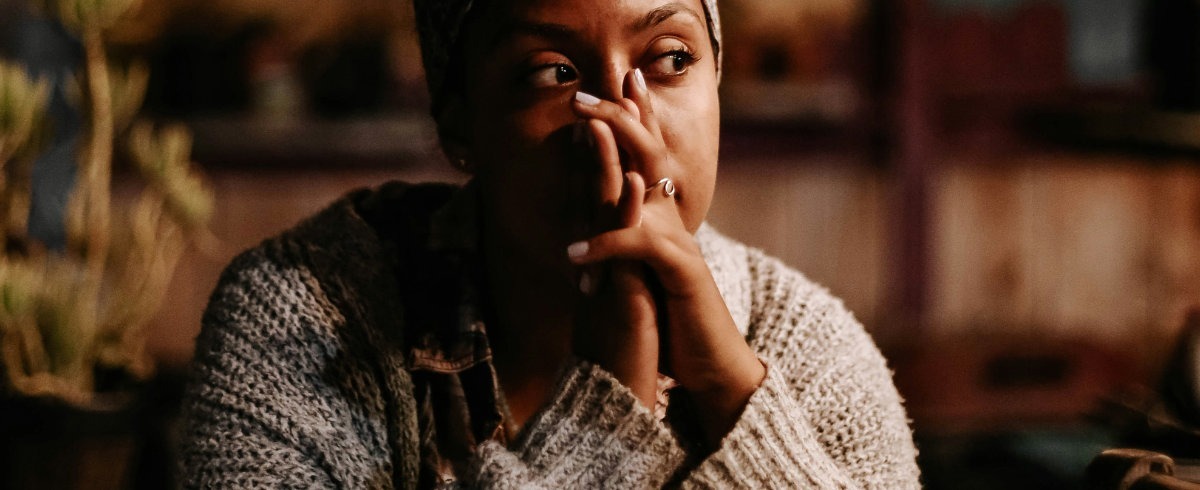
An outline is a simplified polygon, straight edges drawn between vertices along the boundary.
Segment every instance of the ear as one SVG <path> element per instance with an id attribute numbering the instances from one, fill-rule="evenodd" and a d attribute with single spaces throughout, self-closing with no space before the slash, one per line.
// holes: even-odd
<path id="1" fill-rule="evenodd" d="M 439 138 L 444 152 L 452 162 L 469 161 L 471 156 L 468 118 L 462 96 L 457 94 L 449 93 L 435 117 Z"/>

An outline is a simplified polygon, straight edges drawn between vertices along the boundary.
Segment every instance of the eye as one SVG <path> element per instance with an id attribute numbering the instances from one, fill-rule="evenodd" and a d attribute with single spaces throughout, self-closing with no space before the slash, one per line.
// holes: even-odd
<path id="1" fill-rule="evenodd" d="M 572 82 L 578 79 L 578 74 L 574 68 L 565 64 L 548 64 L 536 68 L 526 76 L 526 81 L 534 87 L 541 88 L 549 88 L 567 84 Z"/>
<path id="2" fill-rule="evenodd" d="M 682 75 L 687 72 L 688 68 L 698 60 L 696 56 L 691 52 L 683 48 L 677 48 L 661 55 L 654 59 L 647 71 L 654 74 L 672 76 Z"/>

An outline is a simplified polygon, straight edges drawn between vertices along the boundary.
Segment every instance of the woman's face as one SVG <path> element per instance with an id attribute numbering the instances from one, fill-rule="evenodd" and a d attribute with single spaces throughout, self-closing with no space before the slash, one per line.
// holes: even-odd
<path id="1" fill-rule="evenodd" d="M 597 204 L 591 191 L 598 174 L 595 150 L 573 137 L 579 117 L 571 107 L 579 91 L 613 102 L 622 99 L 626 78 L 635 67 L 642 70 L 665 145 L 667 164 L 653 170 L 663 175 L 647 175 L 638 162 L 623 157 L 624 170 L 641 172 L 649 183 L 668 176 L 676 182 L 679 211 L 686 228 L 694 232 L 704 219 L 711 201 L 717 166 L 719 123 L 716 60 L 700 0 L 496 0 L 468 29 L 464 37 L 465 93 L 457 131 L 466 157 L 475 172 L 481 189 L 488 236 L 541 265 L 567 271 L 565 246 L 600 231 L 587 223 Z"/>

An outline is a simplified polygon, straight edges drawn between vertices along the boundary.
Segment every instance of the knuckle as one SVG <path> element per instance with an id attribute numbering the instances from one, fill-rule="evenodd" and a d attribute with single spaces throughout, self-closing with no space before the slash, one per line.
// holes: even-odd
<path id="1" fill-rule="evenodd" d="M 655 161 L 664 166 L 669 159 L 669 153 L 666 144 L 656 139 L 649 152 L 649 154 Z"/>
<path id="2" fill-rule="evenodd" d="M 622 111 L 619 117 L 622 122 L 628 125 L 632 126 L 636 124 L 640 124 L 640 120 L 632 113 L 627 111 Z"/>
<path id="3" fill-rule="evenodd" d="M 627 111 L 618 103 L 608 102 L 601 106 L 601 112 L 604 117 L 611 120 L 616 120 Z"/>
<path id="4" fill-rule="evenodd" d="M 669 244 L 659 236 L 650 236 L 646 242 L 649 250 L 654 257 L 663 257 L 669 250 Z"/>

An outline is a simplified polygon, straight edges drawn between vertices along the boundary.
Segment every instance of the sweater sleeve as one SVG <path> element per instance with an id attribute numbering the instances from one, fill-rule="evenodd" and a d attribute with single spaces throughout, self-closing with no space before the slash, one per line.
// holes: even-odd
<path id="1" fill-rule="evenodd" d="M 718 449 L 692 472 L 684 483 L 683 488 L 794 488 L 845 489 L 858 487 L 827 453 L 827 449 L 820 444 L 818 435 L 806 419 L 806 415 L 783 380 L 775 370 L 769 368 L 767 377 L 749 401 L 739 420 Z"/>
<path id="2" fill-rule="evenodd" d="M 239 258 L 226 271 L 206 310 L 185 398 L 181 462 L 185 488 L 393 488 L 395 482 L 415 484 L 415 466 L 402 464 L 394 468 L 391 456 L 404 449 L 388 446 L 387 411 L 399 409 L 383 402 L 381 383 L 367 359 L 369 350 L 345 328 L 346 321 L 302 266 L 282 266 L 254 251 Z"/>
<path id="3" fill-rule="evenodd" d="M 509 450 L 493 442 L 483 444 L 476 453 L 473 486 L 480 488 L 659 488 L 668 480 L 687 456 L 669 429 L 624 386 L 605 370 L 586 361 L 578 361 L 565 371 L 549 404 L 532 419 L 513 448 Z"/>
<path id="4" fill-rule="evenodd" d="M 831 294 L 774 260 L 757 255 L 754 315 L 750 343 L 768 366 L 768 374 L 719 448 L 696 467 L 683 483 L 683 488 L 766 488 L 875 489 L 920 488 L 915 449 L 903 407 L 883 358 L 859 322 Z"/>
<path id="5" fill-rule="evenodd" d="M 386 397 L 369 342 L 355 336 L 357 318 L 345 318 L 352 313 L 334 305 L 319 281 L 296 261 L 275 261 L 256 250 L 234 261 L 223 277 L 206 311 L 186 396 L 182 450 L 182 473 L 186 488 L 414 488 L 417 483 L 415 463 L 418 459 L 415 408 L 393 407 L 396 397 Z M 529 423 L 513 448 L 489 441 L 478 448 L 471 462 L 474 473 L 464 475 L 461 484 L 474 488 L 658 488 L 670 478 L 686 456 L 667 426 L 606 370 L 585 361 L 575 361 L 562 374 L 551 401 Z M 389 434 L 389 419 L 409 429 L 407 434 Z"/>

